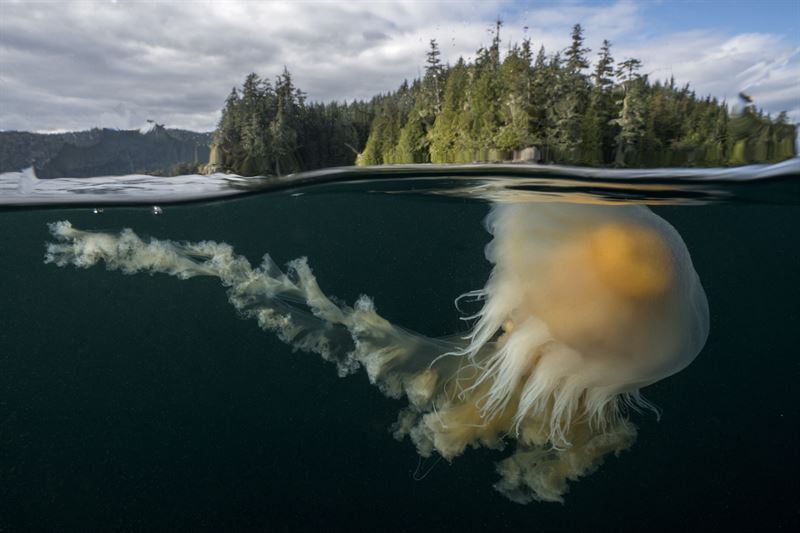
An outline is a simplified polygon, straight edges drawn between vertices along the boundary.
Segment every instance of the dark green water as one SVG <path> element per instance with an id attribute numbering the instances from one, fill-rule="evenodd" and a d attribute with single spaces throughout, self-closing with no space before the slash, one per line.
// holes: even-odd
<path id="1" fill-rule="evenodd" d="M 711 333 L 704 350 L 686 370 L 643 391 L 664 413 L 658 423 L 652 414 L 633 415 L 640 435 L 632 449 L 571 486 L 565 504 L 513 504 L 490 487 L 497 477 L 492 464 L 504 454 L 473 449 L 449 464 L 441 460 L 423 480 L 414 479 L 419 460 L 412 443 L 395 441 L 387 430 L 404 402 L 384 398 L 361 373 L 342 379 L 320 357 L 292 351 L 253 322 L 238 319 L 217 280 L 122 274 L 96 267 L 89 270 L 61 269 L 42 263 L 49 221 L 68 219 L 78 228 L 117 231 L 124 226 L 162 239 L 226 241 L 256 264 L 265 251 L 280 263 L 305 254 L 325 291 L 351 303 L 362 293 L 372 296 L 381 314 L 393 322 L 434 337 L 466 330 L 451 302 L 458 294 L 483 286 L 491 269 L 482 252 L 490 238 L 481 224 L 489 206 L 478 201 L 351 193 L 343 194 L 265 194 L 214 203 L 165 208 L 163 216 L 153 216 L 149 208 L 110 208 L 95 216 L 89 209 L 6 211 L 0 214 L 0 530 L 172 530 L 595 531 L 712 531 L 794 530 L 800 523 L 797 495 L 800 491 L 800 414 L 796 393 L 800 372 L 797 350 L 800 327 L 800 206 L 752 204 L 655 207 L 682 234 L 707 293 L 711 312 Z"/>

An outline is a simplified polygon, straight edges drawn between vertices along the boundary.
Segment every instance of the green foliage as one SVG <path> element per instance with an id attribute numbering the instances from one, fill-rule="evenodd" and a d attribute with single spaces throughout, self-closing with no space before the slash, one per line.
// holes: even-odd
<path id="1" fill-rule="evenodd" d="M 627 58 L 615 64 L 610 43 L 604 40 L 590 74 L 582 26 L 573 26 L 570 47 L 549 56 L 542 46 L 534 59 L 530 40 L 509 47 L 502 57 L 500 31 L 502 24 L 498 21 L 491 33 L 491 45 L 479 48 L 472 64 L 461 59 L 453 66 L 441 66 L 437 42 L 431 41 L 424 78 L 385 97 L 376 113 L 365 148 L 357 160 L 358 164 L 415 163 L 456 163 L 510 159 L 513 152 L 532 145 L 538 147 L 544 162 L 623 167 L 688 166 L 716 166 L 778 161 L 795 155 L 796 126 L 787 123 L 785 114 L 773 120 L 749 106 L 733 117 L 726 103 L 709 98 L 699 99 L 687 85 L 678 89 L 673 79 L 652 83 L 640 73 L 643 65 L 638 58 Z"/>
<path id="2" fill-rule="evenodd" d="M 568 70 L 575 72 L 579 72 L 589 67 L 589 63 L 586 54 L 591 50 L 583 47 L 584 38 L 583 35 L 583 30 L 580 24 L 576 24 L 573 28 L 571 37 L 572 41 L 570 46 L 565 52 L 566 66 Z"/>
<path id="3" fill-rule="evenodd" d="M 405 126 L 401 129 L 395 156 L 398 162 L 423 163 L 430 161 L 429 148 L 428 150 L 429 142 L 426 133 L 426 126 L 424 121 L 424 117 L 417 113 L 412 112 Z"/>
<path id="4" fill-rule="evenodd" d="M 614 60 L 610 52 L 611 43 L 605 39 L 599 53 L 593 76 L 594 85 L 598 92 L 606 92 L 613 87 L 613 77 L 614 72 L 613 65 Z"/>
<path id="5" fill-rule="evenodd" d="M 499 71 L 500 106 L 498 113 L 499 124 L 494 139 L 494 144 L 499 150 L 510 151 L 516 148 L 530 144 L 530 119 L 529 110 L 531 99 L 532 71 L 530 63 L 529 43 L 525 48 L 514 46 L 509 52 Z"/>
<path id="6" fill-rule="evenodd" d="M 219 155 L 212 163 L 215 168 L 243 175 L 278 175 L 310 169 L 353 164 L 359 148 L 366 144 L 377 105 L 385 99 L 379 95 L 370 102 L 307 104 L 304 93 L 295 86 L 291 75 L 286 68 L 276 79 L 274 85 L 253 73 L 247 76 L 240 90 L 233 89 L 227 99 L 214 138 L 215 154 Z"/>
<path id="7" fill-rule="evenodd" d="M 645 89 L 645 84 L 641 78 L 628 78 L 618 117 L 611 122 L 619 127 L 619 133 L 617 137 L 617 149 L 615 157 L 615 166 L 626 166 L 626 159 L 635 158 L 644 138 L 645 134 L 647 107 L 644 93 Z"/>
<path id="8" fill-rule="evenodd" d="M 430 160 L 434 163 L 454 163 L 461 160 L 460 152 L 465 144 L 462 133 L 459 129 L 459 123 L 465 103 L 466 88 L 469 82 L 468 68 L 462 58 L 457 63 L 448 73 L 441 113 L 437 115 L 434 124 L 428 134 L 430 142 Z"/>
<path id="9" fill-rule="evenodd" d="M 544 162 L 620 167 L 717 166 L 779 161 L 796 155 L 796 126 L 788 123 L 784 113 L 773 120 L 750 104 L 732 116 L 725 102 L 698 98 L 688 85 L 678 88 L 673 79 L 653 83 L 640 72 L 643 66 L 638 58 L 628 58 L 615 64 L 609 41 L 604 41 L 591 71 L 581 25 L 573 26 L 570 47 L 549 55 L 542 46 L 534 58 L 529 38 L 501 54 L 500 21 L 492 29 L 490 45 L 479 49 L 471 64 L 461 59 L 453 66 L 441 64 L 438 42 L 432 39 L 426 56 L 424 77 L 409 84 L 407 80 L 394 92 L 378 95 L 367 102 L 308 104 L 286 68 L 273 84 L 251 73 L 239 89 L 234 88 L 227 99 L 215 134 L 212 166 L 244 175 L 280 174 L 330 166 L 412 163 L 458 163 L 512 159 L 513 152 L 536 145 Z"/>

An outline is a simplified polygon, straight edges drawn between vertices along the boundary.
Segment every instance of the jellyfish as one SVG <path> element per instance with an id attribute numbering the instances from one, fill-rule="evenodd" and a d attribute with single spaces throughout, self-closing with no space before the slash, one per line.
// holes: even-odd
<path id="1" fill-rule="evenodd" d="M 335 364 L 342 377 L 363 368 L 372 383 L 389 397 L 408 400 L 391 429 L 397 439 L 409 438 L 422 458 L 437 454 L 450 462 L 470 448 L 513 449 L 496 467 L 500 478 L 494 488 L 515 502 L 562 501 L 569 483 L 597 469 L 608 454 L 618 454 L 633 445 L 637 431 L 630 419 L 632 411 L 654 407 L 642 397 L 640 389 L 682 370 L 698 355 L 708 336 L 709 320 L 707 299 L 686 247 L 676 229 L 642 205 L 584 205 L 557 203 L 494 203 L 485 224 L 492 237 L 484 253 L 494 267 L 484 287 L 457 297 L 456 306 L 470 299 L 480 311 L 466 318 L 472 324 L 467 334 L 434 339 L 394 325 L 377 313 L 373 300 L 362 295 L 351 307 L 324 294 L 304 257 L 292 261 L 282 271 L 268 254 L 257 268 L 227 244 L 208 241 L 193 243 L 141 238 L 128 228 L 114 234 L 80 231 L 66 221 L 49 224 L 56 242 L 47 244 L 45 262 L 87 268 L 103 261 L 108 269 L 130 274 L 140 272 L 163 273 L 186 279 L 198 276 L 218 277 L 235 309 L 297 350 L 314 353 Z"/>

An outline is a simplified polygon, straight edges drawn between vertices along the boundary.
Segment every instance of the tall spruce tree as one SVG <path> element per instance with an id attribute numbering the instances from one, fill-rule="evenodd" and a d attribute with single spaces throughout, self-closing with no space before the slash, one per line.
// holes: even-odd
<path id="1" fill-rule="evenodd" d="M 620 129 L 617 139 L 617 148 L 614 162 L 616 166 L 625 166 L 631 160 L 635 161 L 635 150 L 640 144 L 645 135 L 646 117 L 645 85 L 641 78 L 630 80 L 626 89 L 619 115 L 615 122 Z"/>
<path id="2" fill-rule="evenodd" d="M 468 68 L 463 58 L 459 58 L 456 64 L 448 73 L 441 113 L 437 115 L 433 126 L 428 135 L 430 142 L 430 160 L 434 163 L 454 163 L 463 161 L 467 158 L 460 152 L 464 146 L 463 131 L 459 129 L 460 118 L 463 113 L 469 81 L 469 73 Z"/>
<path id="3" fill-rule="evenodd" d="M 440 53 L 437 41 L 434 39 L 430 39 L 430 48 L 426 56 L 425 76 L 424 80 L 425 88 L 425 96 L 431 100 L 432 111 L 434 115 L 438 114 L 441 110 L 441 102 L 443 95 L 445 79 L 444 80 L 445 69 L 440 60 Z"/>
<path id="4" fill-rule="evenodd" d="M 586 55 L 591 49 L 583 47 L 584 39 L 582 26 L 576 23 L 573 27 L 571 37 L 571 45 L 566 49 L 564 53 L 566 68 L 574 72 L 578 73 L 590 66 Z"/>
<path id="5" fill-rule="evenodd" d="M 300 109 L 304 100 L 304 95 L 294 86 L 289 70 L 285 66 L 283 73 L 277 77 L 275 87 L 275 112 L 272 120 L 269 125 L 269 129 L 274 157 L 274 171 L 276 175 L 298 171 L 302 168 L 298 156 L 298 134 L 297 130 L 300 122 Z"/>
<path id="6" fill-rule="evenodd" d="M 611 43 L 605 39 L 598 54 L 592 77 L 593 86 L 590 93 L 588 107 L 585 113 L 582 126 L 583 132 L 582 163 L 591 166 L 601 165 L 611 161 L 618 132 L 616 124 L 612 122 L 616 117 L 616 112 L 613 92 L 614 86 L 614 60 L 611 54 Z"/>
<path id="7" fill-rule="evenodd" d="M 499 80 L 502 87 L 502 104 L 499 110 L 500 125 L 494 140 L 494 144 L 500 151 L 509 152 L 527 146 L 531 142 L 530 127 L 530 114 L 529 110 L 530 102 L 531 73 L 530 56 L 524 49 L 513 46 L 504 60 L 499 72 Z"/>

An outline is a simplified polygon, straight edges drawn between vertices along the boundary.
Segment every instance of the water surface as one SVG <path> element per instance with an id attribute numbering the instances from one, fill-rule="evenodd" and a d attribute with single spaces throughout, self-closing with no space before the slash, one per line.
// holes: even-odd
<path id="1" fill-rule="evenodd" d="M 793 530 L 798 524 L 800 411 L 793 390 L 800 374 L 796 353 L 800 294 L 796 278 L 800 264 L 800 211 L 796 159 L 778 167 L 738 170 L 614 174 L 546 168 L 537 174 L 495 168 L 488 172 L 438 168 L 434 176 L 413 168 L 304 176 L 294 180 L 230 181 L 241 196 L 176 198 L 165 192 L 132 200 L 124 189 L 86 199 L 71 194 L 52 202 L 32 202 L 49 209 L 12 207 L 0 212 L 0 295 L 0 524 L 5 529 L 314 529 L 618 531 L 665 530 Z M 489 237 L 482 225 L 490 199 L 534 201 L 645 202 L 680 231 L 708 294 L 712 331 L 704 350 L 687 369 L 643 391 L 664 412 L 660 422 L 651 414 L 633 414 L 640 436 L 632 449 L 571 486 L 565 504 L 513 504 L 491 489 L 498 452 L 473 449 L 453 462 L 421 463 L 411 443 L 394 441 L 388 429 L 403 403 L 383 397 L 361 373 L 340 380 L 332 364 L 290 349 L 250 321 L 239 320 L 216 279 L 181 281 L 164 276 L 125 276 L 97 267 L 84 271 L 43 264 L 48 221 L 68 219 L 77 227 L 116 232 L 125 227 L 157 238 L 194 241 L 212 239 L 229 243 L 256 264 L 266 251 L 279 263 L 306 255 L 325 292 L 348 302 L 370 294 L 384 318 L 427 335 L 438 336 L 467 331 L 452 303 L 455 296 L 484 285 L 491 267 L 482 254 Z M 160 204 L 164 214 L 153 216 L 152 204 Z"/>

